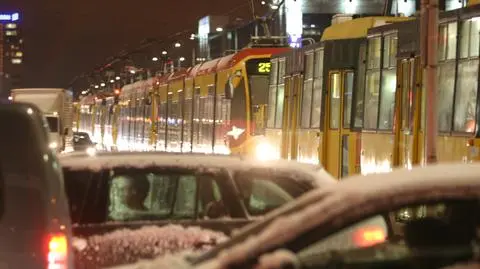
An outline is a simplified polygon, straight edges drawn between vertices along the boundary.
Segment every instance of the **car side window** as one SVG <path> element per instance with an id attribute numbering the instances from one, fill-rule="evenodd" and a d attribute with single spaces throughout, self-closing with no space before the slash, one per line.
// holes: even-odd
<path id="1" fill-rule="evenodd" d="M 288 184 L 282 184 L 282 181 L 287 181 L 290 179 L 283 178 L 283 179 L 272 176 L 260 175 L 245 173 L 236 176 L 235 180 L 244 204 L 249 214 L 253 216 L 263 215 L 268 212 L 283 205 L 284 204 L 295 199 L 297 191 L 298 190 L 288 189 Z M 291 184 L 290 187 L 295 188 Z"/>
<path id="2" fill-rule="evenodd" d="M 181 176 L 178 181 L 178 186 L 176 194 L 175 204 L 173 214 L 175 218 L 193 218 L 195 213 L 195 204 L 196 198 L 197 182 L 196 177 L 192 176 Z"/>
<path id="3" fill-rule="evenodd" d="M 194 217 L 197 185 L 197 179 L 194 175 L 174 173 L 144 173 L 140 172 L 114 175 L 111 178 L 109 194 L 108 219 L 117 221 L 140 220 L 181 219 L 189 219 Z"/>
<path id="4" fill-rule="evenodd" d="M 198 210 L 199 218 L 205 218 L 212 219 L 231 216 L 223 199 L 221 189 L 220 191 L 220 186 L 216 180 L 210 177 L 206 177 L 201 180 L 200 190 L 198 198 Z"/>

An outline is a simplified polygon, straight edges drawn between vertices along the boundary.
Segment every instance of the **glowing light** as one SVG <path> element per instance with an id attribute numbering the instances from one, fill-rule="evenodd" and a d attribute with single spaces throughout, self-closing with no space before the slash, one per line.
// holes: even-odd
<path id="1" fill-rule="evenodd" d="M 158 59 L 157 57 L 153 57 L 152 60 L 153 61 L 155 62 L 159 60 Z"/>
<path id="2" fill-rule="evenodd" d="M 177 42 L 173 45 L 177 48 L 181 47 L 181 44 L 178 42 Z"/>
<path id="3" fill-rule="evenodd" d="M 289 39 L 289 43 L 292 48 L 301 47 L 301 39 L 303 31 L 303 11 L 302 13 L 303 0 L 286 0 L 285 4 L 286 12 L 286 31 Z"/>
<path id="4" fill-rule="evenodd" d="M 179 59 L 181 62 L 185 61 L 185 58 L 184 57 L 180 57 Z"/>
<path id="5" fill-rule="evenodd" d="M 234 126 L 231 128 L 233 129 L 228 132 L 227 133 L 228 136 L 232 136 L 235 140 L 239 140 L 238 139 L 245 131 L 245 129 L 242 129 L 235 126 Z"/>
<path id="6" fill-rule="evenodd" d="M 13 99 L 12 95 L 11 97 L 10 95 L 8 98 L 9 101 L 12 101 Z"/>
<path id="7" fill-rule="evenodd" d="M 33 114 L 33 110 L 30 108 L 27 109 L 27 114 L 31 114 L 29 115 Z"/>
<path id="8" fill-rule="evenodd" d="M 261 1 L 261 5 L 265 5 L 267 3 L 265 1 Z"/>
<path id="9" fill-rule="evenodd" d="M 136 73 L 135 70 L 130 70 L 131 75 L 132 74 L 135 74 Z"/>
<path id="10" fill-rule="evenodd" d="M 15 22 L 13 21 L 18 21 L 20 17 L 19 14 L 20 13 L 15 13 L 11 14 L 0 14 L 0 21 L 10 21 Z"/>
<path id="11" fill-rule="evenodd" d="M 110 83 L 114 83 L 116 81 L 112 79 L 111 78 Z"/>
<path id="12" fill-rule="evenodd" d="M 118 76 L 115 77 L 116 80 L 120 80 L 120 77 Z"/>
<path id="13" fill-rule="evenodd" d="M 218 32 L 222 32 L 223 30 L 223 28 L 221 27 L 217 27 L 216 30 Z"/>
<path id="14" fill-rule="evenodd" d="M 355 14 L 356 12 L 357 7 L 358 3 L 357 0 L 345 0 L 344 5 L 344 12 L 347 14 Z"/>
<path id="15" fill-rule="evenodd" d="M 163 52 L 162 50 L 162 55 L 167 55 L 168 53 L 168 52 L 164 50 Z"/>
<path id="16" fill-rule="evenodd" d="M 93 86 L 97 89 L 100 87 L 97 85 Z"/>
<path id="17" fill-rule="evenodd" d="M 105 87 L 106 84 L 104 83 L 99 84 L 102 86 L 100 87 Z"/>

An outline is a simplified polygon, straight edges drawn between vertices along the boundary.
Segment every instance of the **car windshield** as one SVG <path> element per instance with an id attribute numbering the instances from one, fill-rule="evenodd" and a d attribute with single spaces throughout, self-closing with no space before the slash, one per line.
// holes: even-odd
<path id="1" fill-rule="evenodd" d="M 47 116 L 46 119 L 48 123 L 49 128 L 51 132 L 58 132 L 59 128 L 59 121 L 58 117 L 53 117 Z"/>

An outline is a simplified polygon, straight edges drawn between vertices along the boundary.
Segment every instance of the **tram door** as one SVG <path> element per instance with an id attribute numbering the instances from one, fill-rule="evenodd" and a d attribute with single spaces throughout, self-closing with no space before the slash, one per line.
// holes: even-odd
<path id="1" fill-rule="evenodd" d="M 285 78 L 285 83 L 283 115 L 282 136 L 282 143 L 281 158 L 292 160 L 296 160 L 298 153 L 298 128 L 300 116 L 301 95 L 303 76 L 300 74 L 295 74 Z"/>
<path id="2" fill-rule="evenodd" d="M 349 157 L 349 150 L 351 143 L 349 143 L 351 116 L 352 98 L 354 79 L 354 72 L 350 70 L 340 70 L 329 72 L 327 88 L 328 87 L 327 101 L 326 106 L 327 110 L 325 124 L 325 131 L 323 163 L 327 171 L 337 178 L 341 178 L 347 176 L 354 171 L 355 167 L 351 167 Z"/>
<path id="3" fill-rule="evenodd" d="M 418 69 L 419 68 L 418 61 L 413 58 L 400 61 L 399 82 L 397 90 L 397 102 L 399 105 L 396 115 L 400 116 L 394 120 L 400 120 L 397 126 L 397 144 L 396 146 L 398 154 L 396 165 L 400 167 L 411 167 L 411 166 L 419 163 L 419 134 L 418 130 L 419 126 L 419 122 L 420 110 L 415 108 L 420 105 L 419 98 L 420 98 L 417 80 L 419 80 Z"/>

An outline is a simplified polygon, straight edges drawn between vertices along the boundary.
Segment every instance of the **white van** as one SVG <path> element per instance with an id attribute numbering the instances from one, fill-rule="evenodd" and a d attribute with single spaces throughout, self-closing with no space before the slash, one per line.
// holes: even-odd
<path id="1" fill-rule="evenodd" d="M 72 237 L 70 216 L 63 181 L 63 174 L 52 149 L 48 145 L 48 123 L 38 108 L 32 105 L 18 103 L 16 104 L 0 105 L 0 261 L 0 268 L 12 268 L 47 269 L 51 268 L 66 269 L 73 269 L 73 260 L 71 248 Z"/>

